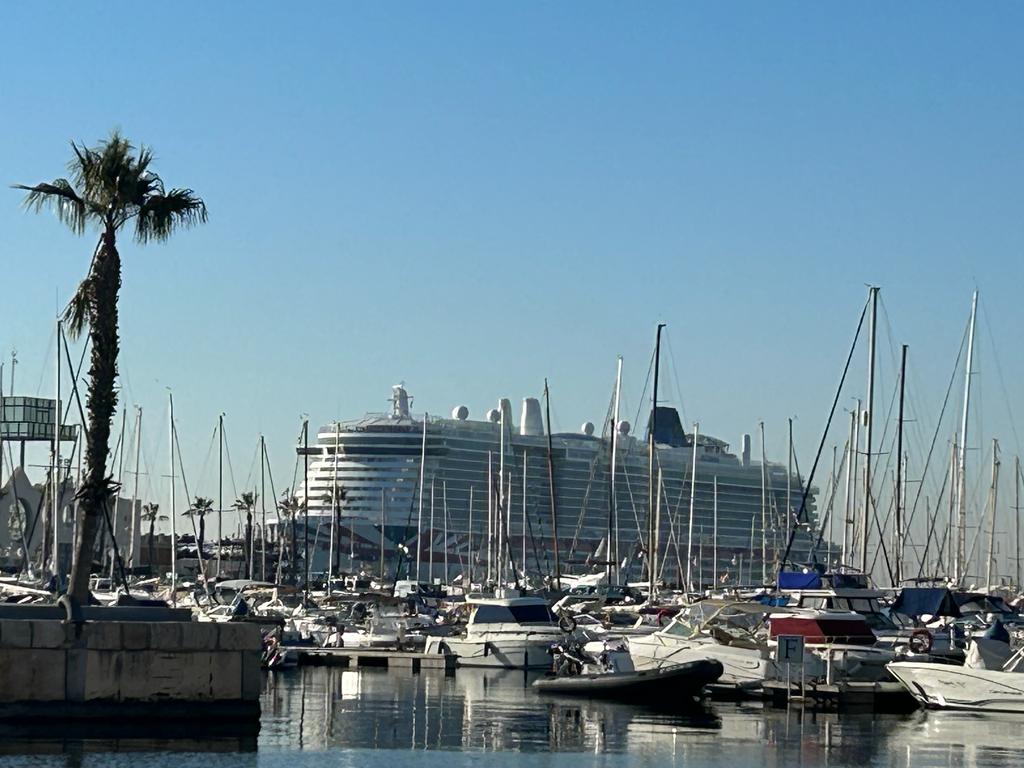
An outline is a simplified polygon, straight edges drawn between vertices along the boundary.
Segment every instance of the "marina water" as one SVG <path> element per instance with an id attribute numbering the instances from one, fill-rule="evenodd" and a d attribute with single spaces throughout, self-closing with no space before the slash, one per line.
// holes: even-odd
<path id="1" fill-rule="evenodd" d="M 80 731 L 29 732 L 12 725 L 4 734 L 0 766 L 92 766 L 181 768 L 194 765 L 209 768 L 252 766 L 393 768 L 404 765 L 451 768 L 482 765 L 534 767 L 651 765 L 728 766 L 1018 766 L 1024 745 L 1024 729 L 1019 716 L 920 711 L 902 715 L 805 712 L 794 705 L 786 711 L 761 705 L 714 702 L 692 709 L 653 707 L 539 696 L 528 684 L 537 675 L 514 671 L 459 670 L 455 675 L 388 670 L 305 667 L 267 676 L 262 702 L 262 727 L 257 737 L 219 731 L 215 724 L 175 729 L 119 729 L 108 723 Z"/>

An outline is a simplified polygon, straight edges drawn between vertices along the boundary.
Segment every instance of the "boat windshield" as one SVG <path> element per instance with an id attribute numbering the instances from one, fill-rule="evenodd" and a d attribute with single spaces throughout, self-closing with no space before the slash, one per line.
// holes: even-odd
<path id="1" fill-rule="evenodd" d="M 549 624 L 555 623 L 554 616 L 546 604 L 532 604 L 507 606 L 497 605 L 481 605 L 477 607 L 473 617 L 473 623 L 478 624 L 490 623 Z"/>

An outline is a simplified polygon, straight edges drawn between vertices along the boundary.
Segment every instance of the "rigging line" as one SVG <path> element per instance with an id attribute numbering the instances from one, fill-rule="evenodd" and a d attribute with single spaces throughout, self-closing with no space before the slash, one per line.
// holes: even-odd
<path id="1" fill-rule="evenodd" d="M 936 502 L 935 513 L 932 517 L 926 536 L 923 553 L 919 559 L 919 565 L 917 577 L 918 579 L 922 578 L 925 566 L 927 562 L 927 557 L 942 505 L 942 501 L 946 491 L 950 473 L 944 471 L 943 479 Z M 941 560 L 944 554 L 945 540 L 944 536 L 941 549 L 938 552 L 939 559 Z M 948 532 L 948 528 L 945 524 L 943 527 L 944 535 Z"/>
<path id="2" fill-rule="evenodd" d="M 256 460 L 260 452 L 260 443 L 257 439 L 246 478 L 245 488 L 253 487 L 252 486 Z"/>
<path id="3" fill-rule="evenodd" d="M 666 346 L 668 347 L 669 357 L 671 363 L 672 375 L 676 390 L 676 394 L 679 401 L 679 407 L 682 417 L 682 424 L 690 423 L 686 416 L 685 405 L 678 376 L 678 368 L 675 359 L 671 341 L 671 332 L 666 332 Z"/>
<path id="4" fill-rule="evenodd" d="M 942 425 L 943 419 L 947 409 L 967 340 L 968 330 L 966 326 L 953 368 L 931 442 L 921 474 L 922 478 L 927 477 L 934 451 Z M 923 482 L 918 485 L 916 494 L 908 515 L 907 525 L 908 531 L 914 519 L 923 490 Z M 942 486 L 945 486 L 945 479 Z"/>
<path id="5" fill-rule="evenodd" d="M 1012 411 L 1011 402 L 1006 385 L 1004 376 L 991 324 L 989 321 L 985 304 L 981 303 L 982 316 L 986 329 L 988 332 L 998 378 L 1003 397 L 1010 423 L 1011 430 L 1013 434 L 1017 454 L 1021 454 L 1021 444 L 1016 425 L 1016 421 Z"/>
<path id="6" fill-rule="evenodd" d="M 229 440 L 225 431 L 224 446 L 224 450 L 227 461 L 229 472 L 229 476 L 232 489 L 232 494 L 238 499 L 238 493 L 233 472 L 233 467 L 230 453 Z"/>
<path id="7" fill-rule="evenodd" d="M 218 427 L 214 425 L 206 454 L 203 461 L 202 468 L 197 484 L 197 488 L 202 487 L 207 476 L 211 461 L 213 447 L 216 443 Z"/>
<path id="8" fill-rule="evenodd" d="M 51 329 L 45 353 L 44 354 L 43 360 L 49 360 L 51 351 L 52 351 L 56 334 L 56 328 L 54 325 Z M 47 372 L 47 368 L 45 364 L 40 365 L 40 376 L 35 395 L 36 397 L 40 397 L 42 392 L 43 382 L 46 377 Z M 11 396 L 15 395 L 12 391 Z"/>
<path id="9" fill-rule="evenodd" d="M 828 500 L 824 517 L 818 524 L 818 538 L 811 549 L 812 556 L 815 555 L 823 540 L 828 521 L 834 510 L 834 503 L 840 483 L 839 481 L 843 478 L 843 472 L 850 447 L 850 441 L 848 437 L 844 443 L 844 450 L 841 458 L 840 471 L 832 481 Z"/>
<path id="10" fill-rule="evenodd" d="M 204 583 L 208 596 L 210 593 L 207 581 L 203 553 L 199 549 L 199 537 L 194 516 L 190 510 L 182 514 L 189 519 L 191 524 L 193 534 L 197 549 L 197 556 L 200 572 L 203 578 Z M 171 423 L 171 429 L 173 438 L 178 457 L 178 463 L 183 487 L 185 492 L 186 500 L 192 499 L 188 486 L 180 447 L 178 431 L 175 423 Z M 174 514 L 174 510 L 170 510 L 171 514 Z"/>
<path id="11" fill-rule="evenodd" d="M 829 431 L 853 357 L 870 301 L 870 297 L 865 303 L 857 325 L 855 334 L 831 408 L 812 467 L 809 477 L 801 495 L 801 501 L 797 519 L 797 523 L 806 516 L 807 501 L 809 493 L 827 438 Z M 780 561 L 780 567 L 784 566 L 788 559 L 797 527 L 795 526 L 791 533 L 784 554 Z"/>

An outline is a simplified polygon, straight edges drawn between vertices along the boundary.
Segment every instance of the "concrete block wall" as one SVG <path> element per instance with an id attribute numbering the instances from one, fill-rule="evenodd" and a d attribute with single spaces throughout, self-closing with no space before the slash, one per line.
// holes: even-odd
<path id="1" fill-rule="evenodd" d="M 151 622 L 96 621 L 77 625 L 55 620 L 0 619 L 0 706 L 29 702 L 62 702 L 66 703 L 257 702 L 261 688 L 261 637 L 256 625 L 241 623 Z"/>

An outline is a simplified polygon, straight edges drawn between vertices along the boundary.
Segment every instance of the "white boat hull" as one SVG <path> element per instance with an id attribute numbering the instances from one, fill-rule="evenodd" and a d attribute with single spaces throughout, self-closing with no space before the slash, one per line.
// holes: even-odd
<path id="1" fill-rule="evenodd" d="M 931 708 L 1002 712 L 1024 712 L 1024 674 L 1017 672 L 1005 672 L 998 670 L 975 669 L 943 664 L 911 662 L 896 662 L 888 665 L 889 672 L 924 706 Z"/>
<path id="2" fill-rule="evenodd" d="M 705 659 L 716 659 L 723 665 L 723 673 L 717 682 L 721 685 L 729 685 L 744 688 L 758 687 L 767 679 L 773 679 L 776 675 L 776 666 L 770 658 L 764 658 L 760 650 L 722 645 L 711 642 L 667 642 L 656 634 L 639 638 L 629 638 L 629 646 L 634 665 L 638 669 L 655 669 Z"/>
<path id="3" fill-rule="evenodd" d="M 549 669 L 553 663 L 549 650 L 554 638 L 539 640 L 504 639 L 486 640 L 469 639 L 454 637 L 428 638 L 427 652 L 449 652 L 457 655 L 456 665 L 462 667 L 474 667 L 516 669 Z"/>

